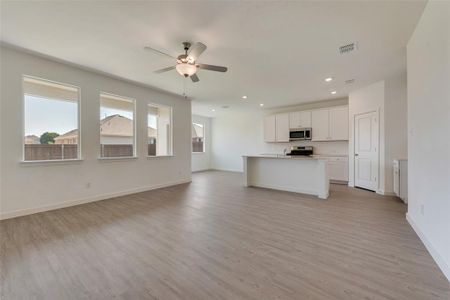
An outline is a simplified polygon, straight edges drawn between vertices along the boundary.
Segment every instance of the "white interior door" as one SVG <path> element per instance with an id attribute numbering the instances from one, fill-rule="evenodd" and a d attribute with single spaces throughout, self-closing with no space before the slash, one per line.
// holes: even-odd
<path id="1" fill-rule="evenodd" d="M 379 163 L 378 158 L 378 131 L 377 112 L 371 112 L 358 115 L 355 116 L 355 146 L 355 186 L 375 191 L 377 188 Z"/>

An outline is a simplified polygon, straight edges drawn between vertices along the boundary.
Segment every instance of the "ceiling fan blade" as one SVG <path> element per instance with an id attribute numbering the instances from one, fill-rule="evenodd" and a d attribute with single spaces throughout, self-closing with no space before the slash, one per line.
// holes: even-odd
<path id="1" fill-rule="evenodd" d="M 197 60 L 200 55 L 206 50 L 207 46 L 202 43 L 198 42 L 197 42 L 190 47 L 188 57 L 192 58 L 194 61 Z"/>
<path id="2" fill-rule="evenodd" d="M 168 57 L 176 60 L 177 58 L 171 55 L 161 51 L 148 46 L 145 46 L 144 49 L 151 51 L 154 53 L 159 55 Z"/>
<path id="3" fill-rule="evenodd" d="M 170 66 L 172 67 L 168 67 L 154 71 L 154 73 L 159 73 L 157 74 L 165 72 L 172 70 L 176 68 L 176 66 Z"/>
<path id="4" fill-rule="evenodd" d="M 194 82 L 198 82 L 199 81 L 199 77 L 195 74 L 194 74 L 190 76 L 191 80 Z"/>
<path id="5" fill-rule="evenodd" d="M 197 64 L 197 66 L 198 68 L 208 70 L 220 72 L 225 72 L 227 71 L 227 67 L 219 66 L 204 64 Z"/>

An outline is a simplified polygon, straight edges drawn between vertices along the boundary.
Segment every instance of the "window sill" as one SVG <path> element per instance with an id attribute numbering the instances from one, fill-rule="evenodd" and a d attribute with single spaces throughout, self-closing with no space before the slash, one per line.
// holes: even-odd
<path id="1" fill-rule="evenodd" d="M 175 157 L 175 155 L 159 155 L 155 156 L 147 156 L 147 159 L 153 159 L 164 158 L 168 158 Z"/>
<path id="2" fill-rule="evenodd" d="M 24 161 L 26 160 L 20 161 L 20 164 L 24 166 L 29 166 L 48 165 L 59 165 L 72 164 L 79 163 L 83 161 L 83 159 L 79 158 L 81 159 L 71 159 L 51 160 L 30 160 Z"/>
<path id="3" fill-rule="evenodd" d="M 196 155 L 205 154 L 207 153 L 205 152 L 192 152 L 192 154 Z"/>
<path id="4" fill-rule="evenodd" d="M 123 157 L 98 157 L 98 160 L 101 161 L 106 161 L 104 162 L 111 161 L 121 161 L 134 160 L 139 158 L 136 156 L 125 156 Z"/>

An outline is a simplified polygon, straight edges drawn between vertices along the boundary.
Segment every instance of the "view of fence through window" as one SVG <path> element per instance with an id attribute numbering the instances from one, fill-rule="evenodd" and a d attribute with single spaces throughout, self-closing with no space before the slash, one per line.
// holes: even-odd
<path id="1" fill-rule="evenodd" d="M 100 157 L 131 157 L 135 156 L 134 150 L 135 138 L 135 132 L 134 128 L 135 124 L 134 119 L 134 111 L 135 105 L 133 99 L 102 93 L 100 97 Z"/>
<path id="2" fill-rule="evenodd" d="M 205 132 L 204 124 L 196 123 L 192 123 L 192 151 L 195 152 L 205 152 L 204 146 L 204 142 Z"/>
<path id="3" fill-rule="evenodd" d="M 152 104 L 148 104 L 148 156 L 157 156 L 172 155 L 172 133 L 171 128 L 172 124 L 172 108 L 167 106 Z"/>
<path id="4" fill-rule="evenodd" d="M 23 80 L 24 96 L 24 123 L 25 127 L 24 146 L 24 161 L 78 159 L 79 157 L 78 107 L 79 97 L 79 89 L 73 86 L 44 80 L 26 76 L 25 75 Z"/>

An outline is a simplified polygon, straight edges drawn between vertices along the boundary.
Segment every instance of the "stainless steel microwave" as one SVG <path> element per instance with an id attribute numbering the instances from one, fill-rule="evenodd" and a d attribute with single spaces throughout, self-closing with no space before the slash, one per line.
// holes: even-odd
<path id="1" fill-rule="evenodd" d="M 290 129 L 289 138 L 290 141 L 303 140 L 311 140 L 312 137 L 311 134 L 312 131 L 311 128 L 301 128 L 297 129 Z"/>

